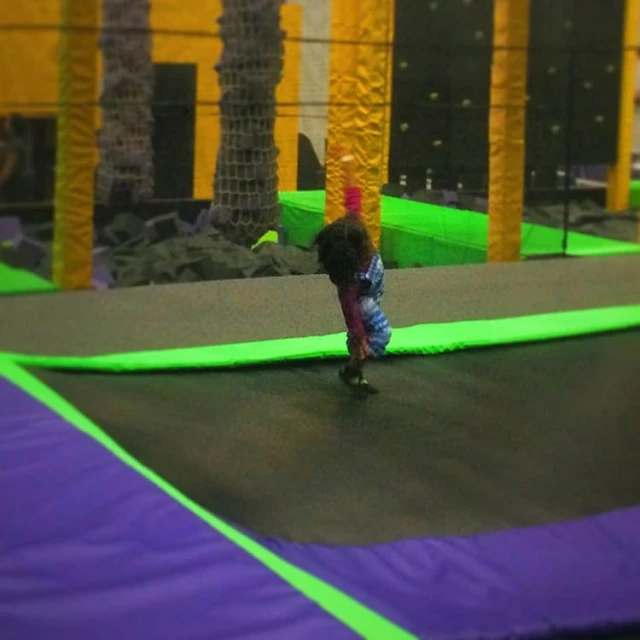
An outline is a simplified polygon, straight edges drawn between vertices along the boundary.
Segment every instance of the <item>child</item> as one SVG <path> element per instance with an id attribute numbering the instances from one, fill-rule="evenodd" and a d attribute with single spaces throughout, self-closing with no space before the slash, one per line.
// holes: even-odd
<path id="1" fill-rule="evenodd" d="M 376 394 L 377 390 L 367 382 L 363 375 L 364 366 L 368 357 L 379 357 L 383 355 L 391 337 L 390 324 L 379 306 L 384 290 L 384 268 L 380 255 L 376 252 L 366 228 L 361 220 L 361 192 L 355 183 L 353 156 L 346 156 L 342 158 L 346 172 L 345 206 L 347 215 L 323 229 L 316 238 L 320 262 L 336 287 L 347 328 L 347 343 L 350 359 L 339 375 L 343 382 L 353 390 L 365 394 Z"/>

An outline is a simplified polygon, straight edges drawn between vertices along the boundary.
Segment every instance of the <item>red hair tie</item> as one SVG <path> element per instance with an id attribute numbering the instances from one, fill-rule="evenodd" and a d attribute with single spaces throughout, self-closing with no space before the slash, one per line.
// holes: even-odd
<path id="1" fill-rule="evenodd" d="M 357 187 L 348 187 L 345 192 L 345 208 L 348 215 L 359 218 L 361 217 L 362 197 L 361 190 Z"/>

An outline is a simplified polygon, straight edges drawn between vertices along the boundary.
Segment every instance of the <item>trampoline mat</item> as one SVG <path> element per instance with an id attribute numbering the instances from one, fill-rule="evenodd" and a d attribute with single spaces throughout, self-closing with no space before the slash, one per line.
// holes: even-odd
<path id="1" fill-rule="evenodd" d="M 385 360 L 372 366 L 368 375 L 381 389 L 381 396 L 362 401 L 350 397 L 337 381 L 337 363 L 325 362 L 216 371 L 143 374 L 90 374 L 33 370 L 36 375 L 79 408 L 132 455 L 210 511 L 256 533 L 301 542 L 333 544 L 372 544 L 410 537 L 469 534 L 560 521 L 640 504 L 640 393 L 640 330 L 580 339 L 424 357 Z"/>

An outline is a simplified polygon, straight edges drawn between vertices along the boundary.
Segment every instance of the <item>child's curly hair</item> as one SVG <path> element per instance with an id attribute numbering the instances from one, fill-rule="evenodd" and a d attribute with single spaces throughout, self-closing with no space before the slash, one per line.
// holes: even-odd
<path id="1" fill-rule="evenodd" d="M 317 236 L 314 243 L 318 250 L 319 261 L 334 285 L 339 286 L 345 285 L 354 280 L 356 273 L 373 255 L 373 247 L 371 239 L 365 225 L 358 219 L 351 216 L 346 216 L 323 228 Z"/>

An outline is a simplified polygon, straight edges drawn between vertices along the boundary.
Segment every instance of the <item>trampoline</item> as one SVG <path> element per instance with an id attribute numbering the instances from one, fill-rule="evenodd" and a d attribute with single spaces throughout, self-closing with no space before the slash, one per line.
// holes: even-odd
<path id="1" fill-rule="evenodd" d="M 640 401 L 636 392 L 640 371 L 640 308 L 637 295 L 638 260 L 633 257 L 389 273 L 388 311 L 395 328 L 389 357 L 372 366 L 371 373 L 383 394 L 362 402 L 347 395 L 336 380 L 336 359 L 345 349 L 331 288 L 321 277 L 176 286 L 108 293 L 60 294 L 51 298 L 47 320 L 35 313 L 41 296 L 8 298 L 0 311 L 0 324 L 16 328 L 0 334 L 0 507 L 3 513 L 0 560 L 0 625 L 12 638 L 277 638 L 634 638 L 640 631 Z M 583 280 L 562 298 L 556 289 L 567 269 L 582 270 Z M 223 298 L 235 324 L 216 306 Z M 291 313 L 296 296 L 307 312 Z M 71 317 L 83 321 L 68 332 Z M 67 325 L 66 342 L 57 335 Z"/>

